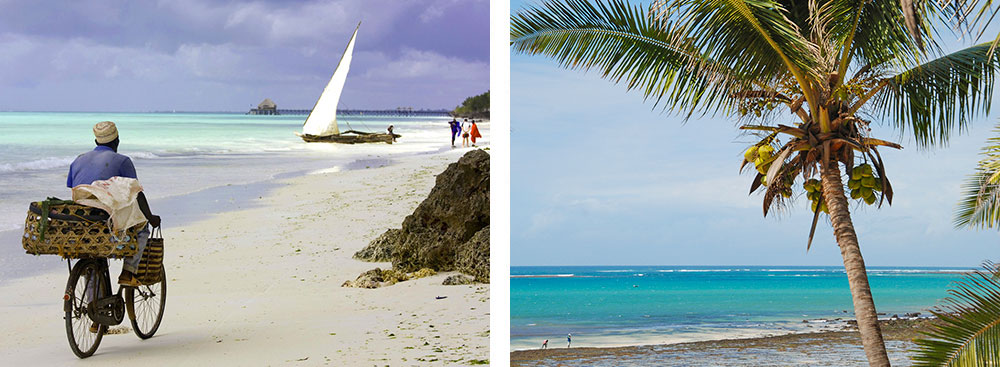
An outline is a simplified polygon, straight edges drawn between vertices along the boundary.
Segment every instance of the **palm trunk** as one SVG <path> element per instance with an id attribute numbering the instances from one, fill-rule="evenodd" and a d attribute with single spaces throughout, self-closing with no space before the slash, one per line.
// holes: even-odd
<path id="1" fill-rule="evenodd" d="M 870 366 L 890 366 L 881 331 L 878 324 L 877 315 L 856 233 L 850 216 L 847 199 L 844 192 L 839 165 L 837 161 L 830 161 L 822 167 L 822 182 L 823 194 L 829 211 L 831 222 L 836 240 L 841 250 L 846 273 L 848 277 L 857 323 L 865 353 L 869 362 Z"/>

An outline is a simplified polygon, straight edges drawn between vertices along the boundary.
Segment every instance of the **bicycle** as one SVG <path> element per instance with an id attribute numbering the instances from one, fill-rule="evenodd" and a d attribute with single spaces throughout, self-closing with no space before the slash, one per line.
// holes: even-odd
<path id="1" fill-rule="evenodd" d="M 107 258 L 82 258 L 71 268 L 64 298 L 65 324 L 68 340 L 72 350 L 78 358 L 86 358 L 94 354 L 109 327 L 121 324 L 124 320 L 124 314 L 128 314 L 133 330 L 140 339 L 148 339 L 154 335 L 161 323 L 165 304 L 167 285 L 165 269 L 160 267 L 160 282 L 150 285 L 142 285 L 138 287 L 120 286 L 115 294 L 111 294 L 111 283 Z M 96 324 L 96 332 L 91 331 Z"/>

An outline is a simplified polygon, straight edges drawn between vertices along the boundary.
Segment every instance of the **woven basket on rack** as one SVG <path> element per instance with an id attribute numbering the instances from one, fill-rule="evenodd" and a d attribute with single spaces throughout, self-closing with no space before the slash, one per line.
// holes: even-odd
<path id="1" fill-rule="evenodd" d="M 164 251 L 164 242 L 159 228 L 154 228 L 148 240 L 135 274 L 140 283 L 144 285 L 150 285 L 155 284 L 161 281 L 162 269 L 162 263 Z"/>
<path id="2" fill-rule="evenodd" d="M 137 226 L 127 229 L 120 238 L 111 234 L 107 224 L 108 214 L 103 210 L 56 199 L 43 202 L 34 202 L 29 206 L 22 239 L 22 245 L 27 253 L 37 255 L 50 254 L 70 258 L 102 257 L 113 258 L 121 258 L 134 255 L 137 248 L 137 233 L 143 226 Z"/>

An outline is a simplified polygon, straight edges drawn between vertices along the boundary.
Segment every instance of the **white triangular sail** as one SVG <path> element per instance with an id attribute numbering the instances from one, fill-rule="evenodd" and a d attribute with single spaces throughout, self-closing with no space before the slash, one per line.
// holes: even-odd
<path id="1" fill-rule="evenodd" d="M 303 128 L 303 133 L 306 134 L 320 136 L 339 135 L 340 133 L 336 119 L 336 113 L 339 100 L 351 63 L 355 40 L 360 23 L 352 36 L 342 57 L 329 82 L 305 122 Z"/>

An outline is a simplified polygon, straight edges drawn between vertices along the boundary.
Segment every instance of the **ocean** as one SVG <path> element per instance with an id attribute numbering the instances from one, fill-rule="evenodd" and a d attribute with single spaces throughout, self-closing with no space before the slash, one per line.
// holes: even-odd
<path id="1" fill-rule="evenodd" d="M 68 167 L 76 156 L 94 148 L 93 124 L 105 120 L 115 121 L 121 137 L 119 152 L 132 158 L 140 181 L 155 213 L 162 216 L 164 229 L 214 213 L 252 206 L 252 202 L 274 187 L 276 179 L 315 172 L 370 168 L 391 164 L 394 157 L 437 152 L 451 148 L 448 117 L 394 117 L 348 116 L 339 119 L 341 131 L 350 128 L 363 131 L 382 132 L 391 123 L 402 137 L 396 144 L 367 144 L 351 145 L 316 143 L 306 144 L 292 132 L 300 131 L 306 115 L 255 116 L 238 113 L 92 113 L 0 112 L 0 264 L 0 281 L 33 274 L 66 265 L 53 256 L 28 256 L 21 249 L 20 238 L 28 203 L 51 197 L 69 198 L 71 192 L 65 186 Z"/>
<path id="2" fill-rule="evenodd" d="M 853 319 L 853 308 L 847 279 L 842 267 L 756 266 L 596 266 L 574 267 L 516 267 L 511 267 L 510 312 L 511 350 L 536 349 L 548 338 L 550 347 L 565 347 L 567 334 L 572 334 L 574 347 L 599 347 L 677 343 L 721 339 L 754 337 L 843 328 L 847 319 Z M 919 312 L 923 316 L 945 296 L 947 287 L 969 269 L 940 267 L 868 267 L 868 273 L 875 303 L 881 318 Z"/>

